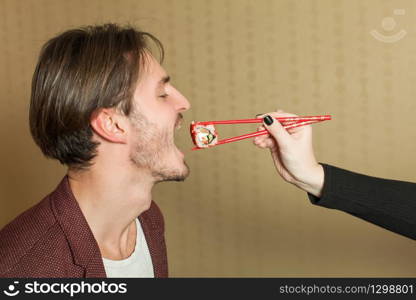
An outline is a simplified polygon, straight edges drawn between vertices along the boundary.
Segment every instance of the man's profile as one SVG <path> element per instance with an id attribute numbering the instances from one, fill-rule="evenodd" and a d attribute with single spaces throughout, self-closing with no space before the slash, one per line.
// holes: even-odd
<path id="1" fill-rule="evenodd" d="M 189 109 L 190 105 L 186 98 L 170 84 L 170 78 L 151 52 L 149 42 L 156 45 L 163 60 L 163 46 L 152 34 L 113 24 L 100 26 L 90 26 L 67 31 L 49 40 L 43 47 L 33 76 L 29 118 L 31 134 L 45 156 L 58 160 L 68 167 L 67 174 L 54 191 L 37 204 L 20 215 L 0 231 L 0 277 L 164 277 L 168 275 L 163 216 L 151 197 L 152 188 L 156 183 L 164 181 L 183 181 L 190 173 L 182 154 L 174 144 L 174 132 L 180 125 L 183 112 Z"/>

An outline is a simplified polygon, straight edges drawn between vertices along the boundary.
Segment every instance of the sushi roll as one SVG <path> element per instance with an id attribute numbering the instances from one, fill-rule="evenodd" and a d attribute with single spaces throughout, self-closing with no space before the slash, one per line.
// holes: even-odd
<path id="1" fill-rule="evenodd" d="M 218 141 L 218 135 L 213 124 L 209 124 L 203 125 L 193 121 L 191 124 L 191 128 L 190 128 L 192 139 L 195 145 L 199 148 L 207 148 L 216 145 Z"/>

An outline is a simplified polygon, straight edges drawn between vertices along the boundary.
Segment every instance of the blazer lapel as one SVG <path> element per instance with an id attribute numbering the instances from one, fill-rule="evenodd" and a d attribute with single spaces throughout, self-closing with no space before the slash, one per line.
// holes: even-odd
<path id="1" fill-rule="evenodd" d="M 164 277 L 168 277 L 167 260 L 166 247 L 164 237 L 164 228 L 161 228 L 152 216 L 156 211 L 154 202 L 153 201 L 149 210 L 143 213 L 138 217 L 142 227 L 144 233 L 151 257 L 154 271 L 154 276 L 157 278 Z M 156 212 L 159 212 L 158 208 Z"/>
<path id="2" fill-rule="evenodd" d="M 54 192 L 50 196 L 52 208 L 56 218 L 65 234 L 72 252 L 73 254 L 74 263 L 84 269 L 85 277 L 106 277 L 106 275 L 100 251 L 98 245 L 88 224 L 70 188 L 68 177 L 65 176 Z"/>

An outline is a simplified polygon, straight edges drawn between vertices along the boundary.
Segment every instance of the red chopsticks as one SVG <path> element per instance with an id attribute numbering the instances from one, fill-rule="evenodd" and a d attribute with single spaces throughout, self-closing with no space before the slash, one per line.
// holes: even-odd
<path id="1" fill-rule="evenodd" d="M 331 115 L 323 115 L 319 116 L 312 116 L 294 117 L 290 117 L 274 118 L 277 120 L 281 123 L 289 122 L 291 121 L 295 122 L 310 121 L 320 121 L 331 120 Z M 246 119 L 234 120 L 212 121 L 198 122 L 198 124 L 203 125 L 208 125 L 233 124 L 254 123 L 262 123 L 264 119 L 258 118 L 254 119 Z"/>
<path id="2" fill-rule="evenodd" d="M 312 116 L 294 117 L 274 118 L 282 124 L 285 129 L 289 129 L 304 126 L 313 124 L 319 122 L 330 120 L 332 119 L 331 115 L 323 115 L 319 116 Z M 221 121 L 215 121 L 197 122 L 198 125 L 209 125 L 232 124 L 255 123 L 262 123 L 264 119 L 258 118 L 256 119 L 227 120 Z M 209 146 L 211 147 L 241 140 L 254 137 L 263 135 L 268 134 L 268 130 L 262 130 L 242 135 L 221 140 L 219 140 L 215 145 Z M 204 149 L 205 148 L 199 147 L 194 147 L 192 150 Z"/>

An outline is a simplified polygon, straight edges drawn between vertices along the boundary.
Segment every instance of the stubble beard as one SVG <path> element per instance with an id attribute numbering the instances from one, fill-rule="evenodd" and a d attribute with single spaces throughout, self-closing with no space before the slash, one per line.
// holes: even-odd
<path id="1" fill-rule="evenodd" d="M 189 176 L 189 168 L 185 161 L 184 165 L 182 169 L 170 167 L 167 161 L 169 153 L 175 151 L 174 146 L 172 142 L 173 138 L 167 130 L 163 130 L 158 129 L 157 125 L 151 122 L 142 114 L 136 110 L 135 108 L 130 117 L 135 130 L 134 135 L 137 137 L 130 156 L 130 160 L 137 168 L 149 170 L 156 183 L 167 181 L 183 181 Z"/>

